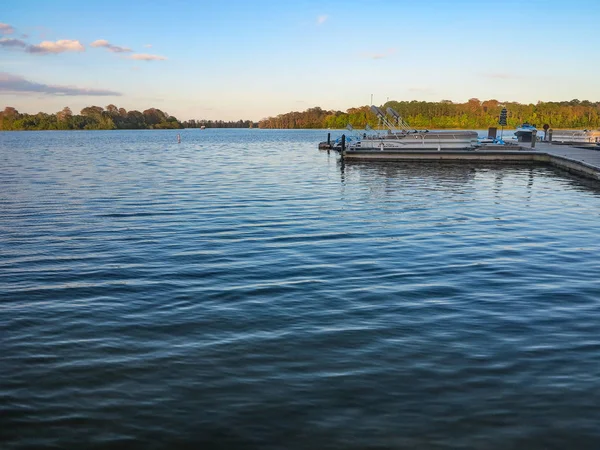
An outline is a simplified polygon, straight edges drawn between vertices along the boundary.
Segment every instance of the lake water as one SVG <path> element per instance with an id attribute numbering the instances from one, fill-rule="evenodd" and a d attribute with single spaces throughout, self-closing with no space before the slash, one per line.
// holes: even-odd
<path id="1" fill-rule="evenodd" d="M 545 166 L 504 166 L 435 164 L 341 164 L 335 155 L 316 150 L 327 131 L 184 130 L 178 131 L 44 132 L 0 132 L 0 445 L 3 449 L 40 448 L 424 449 L 600 448 L 600 186 Z"/>

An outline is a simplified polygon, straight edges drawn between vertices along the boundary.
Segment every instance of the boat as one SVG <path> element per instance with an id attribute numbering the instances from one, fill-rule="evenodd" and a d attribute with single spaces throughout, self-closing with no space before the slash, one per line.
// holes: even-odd
<path id="1" fill-rule="evenodd" d="M 387 132 L 373 132 L 369 129 L 355 141 L 350 143 L 348 147 L 349 151 L 377 150 L 381 151 L 390 150 L 471 150 L 479 147 L 477 131 L 436 131 L 412 129 L 395 110 L 389 107 L 385 110 L 392 120 L 378 107 L 373 105 L 370 110 L 378 117 L 380 122 L 387 127 Z"/>
<path id="2" fill-rule="evenodd" d="M 576 144 L 593 144 L 600 145 L 600 130 L 552 130 L 551 140 L 553 143 Z"/>
<path id="3" fill-rule="evenodd" d="M 522 125 L 517 128 L 514 134 L 517 138 L 519 142 L 531 142 L 532 138 L 534 132 L 537 133 L 537 129 L 534 124 L 533 126 L 525 121 Z"/>

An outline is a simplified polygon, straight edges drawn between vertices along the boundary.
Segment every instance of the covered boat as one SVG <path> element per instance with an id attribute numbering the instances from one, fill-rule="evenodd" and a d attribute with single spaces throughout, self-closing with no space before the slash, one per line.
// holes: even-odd
<path id="1" fill-rule="evenodd" d="M 534 130 L 537 134 L 537 127 L 526 122 L 519 126 L 514 133 L 517 138 L 519 142 L 531 142 Z"/>
<path id="2" fill-rule="evenodd" d="M 477 131 L 436 131 L 411 129 L 398 113 L 389 106 L 386 111 L 392 120 L 379 108 L 373 105 L 370 109 L 387 128 L 387 132 L 364 133 L 357 141 L 349 145 L 348 151 L 369 150 L 449 150 L 474 149 L 479 145 Z"/>

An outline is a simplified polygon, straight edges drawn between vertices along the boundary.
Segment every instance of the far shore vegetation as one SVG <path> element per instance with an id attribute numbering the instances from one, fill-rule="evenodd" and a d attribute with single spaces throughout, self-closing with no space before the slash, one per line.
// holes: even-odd
<path id="1" fill-rule="evenodd" d="M 102 130 L 125 129 L 168 129 L 199 128 L 203 126 L 207 128 L 251 128 L 259 125 L 249 120 L 230 121 L 192 120 L 182 122 L 167 113 L 155 108 L 148 109 L 141 112 L 136 110 L 128 111 L 111 104 L 104 108 L 97 106 L 84 107 L 79 114 L 74 114 L 70 108 L 66 107 L 57 113 L 51 114 L 40 112 L 36 114 L 21 113 L 12 107 L 6 107 L 0 114 L 0 130 Z"/>
<path id="2" fill-rule="evenodd" d="M 419 129 L 486 129 L 494 126 L 498 127 L 499 114 L 504 106 L 508 111 L 507 128 L 515 128 L 527 121 L 541 128 L 545 123 L 554 128 L 568 128 L 595 129 L 600 127 L 600 102 L 581 101 L 576 99 L 562 102 L 539 102 L 535 104 L 522 104 L 514 102 L 500 102 L 496 100 L 481 101 L 475 97 L 464 103 L 457 103 L 447 100 L 436 102 L 412 101 L 389 101 L 383 105 L 383 109 L 390 107 L 397 111 L 410 126 Z M 324 110 L 318 107 L 311 108 L 303 112 L 291 112 L 259 121 L 259 128 L 326 128 L 339 129 L 344 128 L 349 124 L 358 129 L 363 129 L 367 124 L 373 127 L 377 126 L 379 120 L 371 113 L 369 105 L 349 109 L 345 112 Z"/>
<path id="3" fill-rule="evenodd" d="M 363 129 L 367 124 L 375 128 L 379 121 L 367 106 L 351 108 L 346 111 L 325 110 L 319 107 L 310 108 L 302 112 L 291 112 L 263 119 L 257 123 L 250 120 L 229 121 L 213 120 L 195 120 L 181 121 L 155 107 L 142 111 L 127 111 L 112 104 L 105 107 L 91 106 L 82 109 L 79 114 L 74 114 L 68 106 L 56 113 L 22 114 L 12 107 L 6 107 L 0 114 L 0 130 L 88 130 L 143 129 L 220 128 L 306 129 L 343 129 L 349 124 L 358 129 Z M 473 98 L 464 103 L 456 103 L 445 99 L 439 102 L 409 101 L 387 101 L 382 108 L 393 107 L 410 126 L 419 129 L 484 129 L 498 125 L 498 119 L 503 106 L 508 110 L 507 128 L 515 128 L 525 122 L 541 127 L 546 124 L 553 128 L 600 129 L 600 102 L 574 100 L 559 102 L 539 102 L 535 104 L 525 104 Z"/>

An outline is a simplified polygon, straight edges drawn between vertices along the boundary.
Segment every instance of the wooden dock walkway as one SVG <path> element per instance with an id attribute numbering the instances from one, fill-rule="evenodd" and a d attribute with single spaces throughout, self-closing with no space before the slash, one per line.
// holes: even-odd
<path id="1" fill-rule="evenodd" d="M 576 146 L 564 145 L 555 145 L 544 142 L 538 142 L 536 145 L 536 151 L 547 154 L 549 158 L 549 163 L 553 165 L 577 174 L 585 176 L 596 180 L 600 180 L 600 146 L 584 148 Z"/>
<path id="2" fill-rule="evenodd" d="M 469 161 L 517 163 L 530 162 L 546 163 L 575 174 L 600 181 L 600 145 L 593 148 L 581 148 L 577 146 L 563 145 L 555 145 L 545 142 L 536 142 L 536 147 L 532 149 L 528 143 L 508 148 L 498 148 L 498 146 L 482 147 L 476 150 L 467 150 L 455 151 L 445 150 L 441 151 L 425 150 L 386 150 L 382 151 L 374 150 L 345 151 L 343 157 L 348 160 L 403 161 L 428 161 L 465 162 Z"/>

